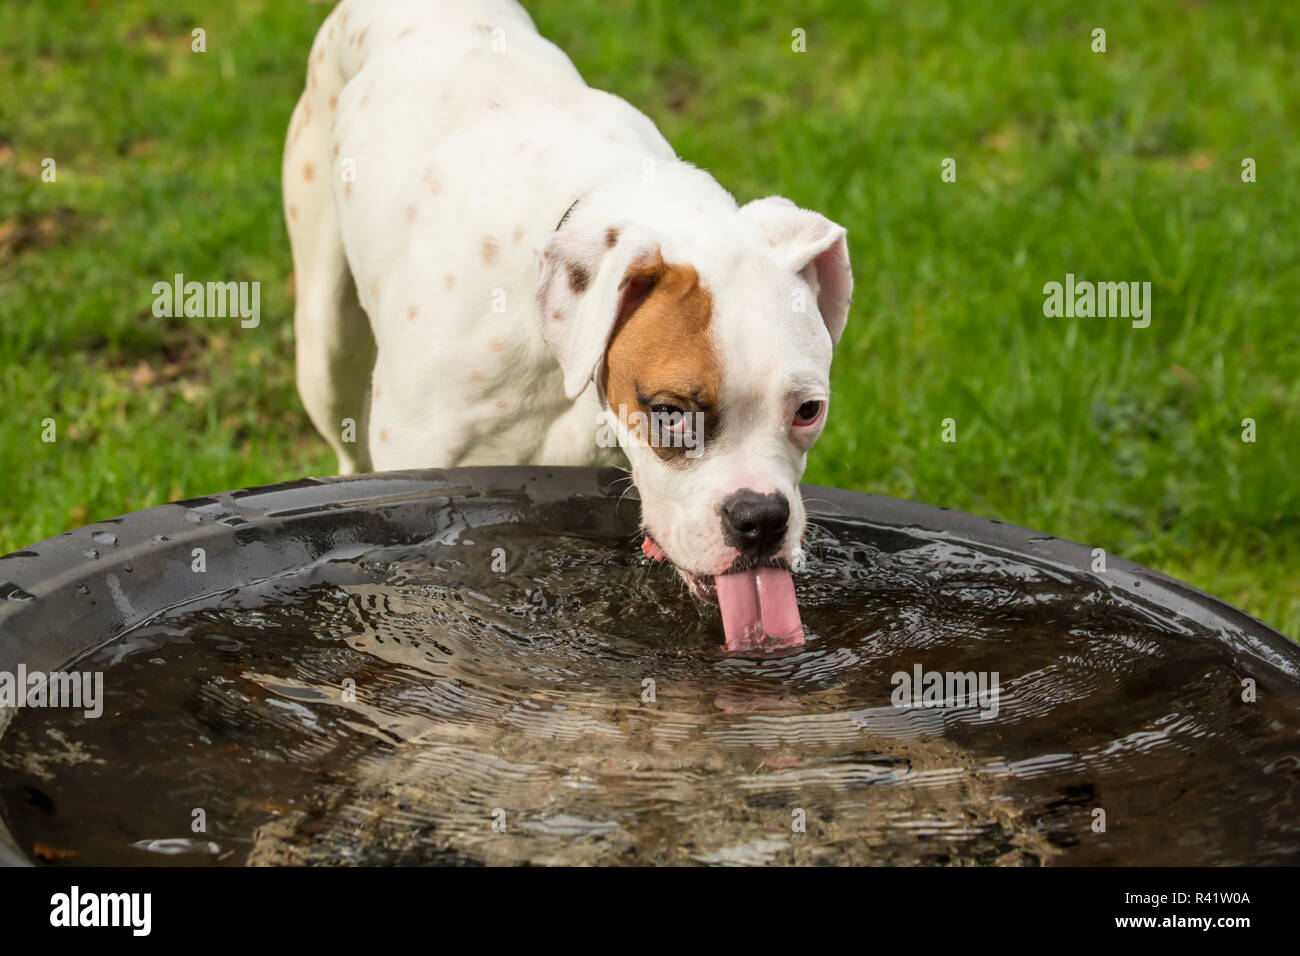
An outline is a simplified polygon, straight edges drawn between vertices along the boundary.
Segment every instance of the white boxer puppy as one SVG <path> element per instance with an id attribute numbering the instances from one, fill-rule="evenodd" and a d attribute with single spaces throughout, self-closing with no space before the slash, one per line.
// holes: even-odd
<path id="1" fill-rule="evenodd" d="M 805 515 L 798 482 L 827 414 L 831 353 L 845 326 L 852 286 L 845 228 L 776 196 L 741 205 L 709 175 L 679 159 L 648 118 L 617 96 L 588 87 L 565 54 L 537 33 L 527 13 L 513 0 L 343 0 L 324 22 L 311 51 L 305 90 L 293 115 L 284 154 L 283 191 L 295 269 L 298 388 L 312 421 L 338 454 L 340 471 L 511 464 L 581 465 L 618 460 L 610 435 L 623 447 L 641 498 L 646 554 L 671 561 L 696 596 L 719 601 L 728 648 L 799 644 L 803 639 L 790 569 L 801 562 Z"/>

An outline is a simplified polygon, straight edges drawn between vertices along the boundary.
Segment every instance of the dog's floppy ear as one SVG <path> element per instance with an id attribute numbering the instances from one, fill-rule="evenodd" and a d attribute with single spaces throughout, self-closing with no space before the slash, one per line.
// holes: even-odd
<path id="1" fill-rule="evenodd" d="M 598 228 L 569 228 L 553 234 L 537 251 L 538 278 L 537 291 L 542 335 L 562 368 L 566 397 L 574 399 L 583 391 L 602 362 L 610 340 L 619 320 L 632 312 L 647 297 L 665 268 L 657 240 L 646 230 L 630 223 Z"/>
<path id="2" fill-rule="evenodd" d="M 800 208 L 784 197 L 774 196 L 749 202 L 741 210 L 741 215 L 750 218 L 769 242 L 789 263 L 792 270 L 806 279 L 812 289 L 833 345 L 838 343 L 846 323 L 853 285 L 845 229 L 818 213 Z"/>

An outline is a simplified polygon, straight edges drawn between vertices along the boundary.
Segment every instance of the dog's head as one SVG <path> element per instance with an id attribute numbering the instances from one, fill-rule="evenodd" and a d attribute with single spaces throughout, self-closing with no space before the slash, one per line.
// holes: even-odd
<path id="1" fill-rule="evenodd" d="M 741 206 L 726 223 L 711 223 L 706 235 L 669 237 L 628 222 L 560 230 L 540 249 L 538 295 L 543 333 L 563 371 L 566 394 L 575 399 L 594 377 L 603 394 L 607 416 L 630 461 L 653 557 L 661 548 L 698 597 L 721 599 L 729 646 L 747 643 L 732 628 L 751 628 L 759 611 L 728 610 L 730 605 L 768 597 L 761 616 L 770 635 L 799 625 L 790 584 L 788 607 L 774 606 L 791 566 L 800 564 L 806 513 L 798 490 L 807 455 L 827 420 L 831 353 L 845 326 L 852 285 L 845 229 L 778 196 Z M 748 572 L 748 584 L 735 596 L 737 572 Z M 769 618 L 788 618 L 795 618 L 773 627 Z"/>

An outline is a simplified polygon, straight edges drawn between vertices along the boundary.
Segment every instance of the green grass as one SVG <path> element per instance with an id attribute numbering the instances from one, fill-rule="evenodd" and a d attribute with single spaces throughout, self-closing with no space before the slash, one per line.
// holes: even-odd
<path id="1" fill-rule="evenodd" d="M 1050 531 L 1150 565 L 1226 598 L 1294 637 L 1300 636 L 1300 342 L 1297 208 L 1300 190 L 1300 10 L 1295 3 L 1101 2 L 775 3 L 764 0 L 688 5 L 572 0 L 529 5 L 542 31 L 566 49 L 591 83 L 621 94 L 654 118 L 682 156 L 711 171 L 743 201 L 778 191 L 848 226 L 857 284 L 853 312 L 835 367 L 833 413 L 807 479 L 936 503 Z M 0 6 L 0 360 L 5 408 L 0 424 L 0 552 L 92 520 L 174 498 L 334 469 L 293 392 L 288 249 L 278 201 L 279 150 L 323 5 L 244 0 L 49 0 Z M 176 274 L 262 282 L 262 326 L 243 330 L 236 319 L 155 320 L 151 285 Z M 1126 320 L 1044 318 L 1041 287 L 1070 273 L 1093 280 L 1150 280 L 1154 298 L 1152 326 L 1134 330 Z M 192 27 L 206 28 L 208 53 L 190 52 Z M 1090 52 L 1092 28 L 1107 29 L 1107 53 Z M 1241 183 L 1240 161 L 1257 160 L 1258 183 Z M 40 161 L 57 160 L 58 182 L 40 182 Z M 42 419 L 57 419 L 58 442 L 41 443 Z M 957 159 L 957 182 L 940 181 L 943 158 Z M 791 52 L 792 29 L 807 31 L 807 53 Z M 1258 441 L 1240 441 L 1244 417 L 1256 419 Z M 957 421 L 957 442 L 941 441 L 943 419 Z"/>

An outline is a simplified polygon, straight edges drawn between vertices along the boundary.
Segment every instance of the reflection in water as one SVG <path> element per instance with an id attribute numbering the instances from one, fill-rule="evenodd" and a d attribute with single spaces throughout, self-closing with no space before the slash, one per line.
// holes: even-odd
<path id="1" fill-rule="evenodd" d="M 561 537 L 524 523 L 463 530 L 432 547 L 376 550 L 154 618 L 78 664 L 106 670 L 106 712 L 98 721 L 65 711 L 20 711 L 0 751 L 0 798 L 19 841 L 46 863 L 880 863 L 1091 864 L 1300 863 L 1300 701 L 1294 688 L 1266 686 L 1247 704 L 1232 653 L 1191 626 L 1112 595 L 1095 577 L 1063 573 L 934 540 L 822 520 L 812 541 L 815 559 L 798 582 L 808 645 L 785 658 L 725 657 L 716 610 L 695 604 L 670 570 L 649 565 L 626 540 Z M 940 693 L 944 706 L 895 707 L 896 675 L 919 671 L 996 679 L 996 705 Z"/>

